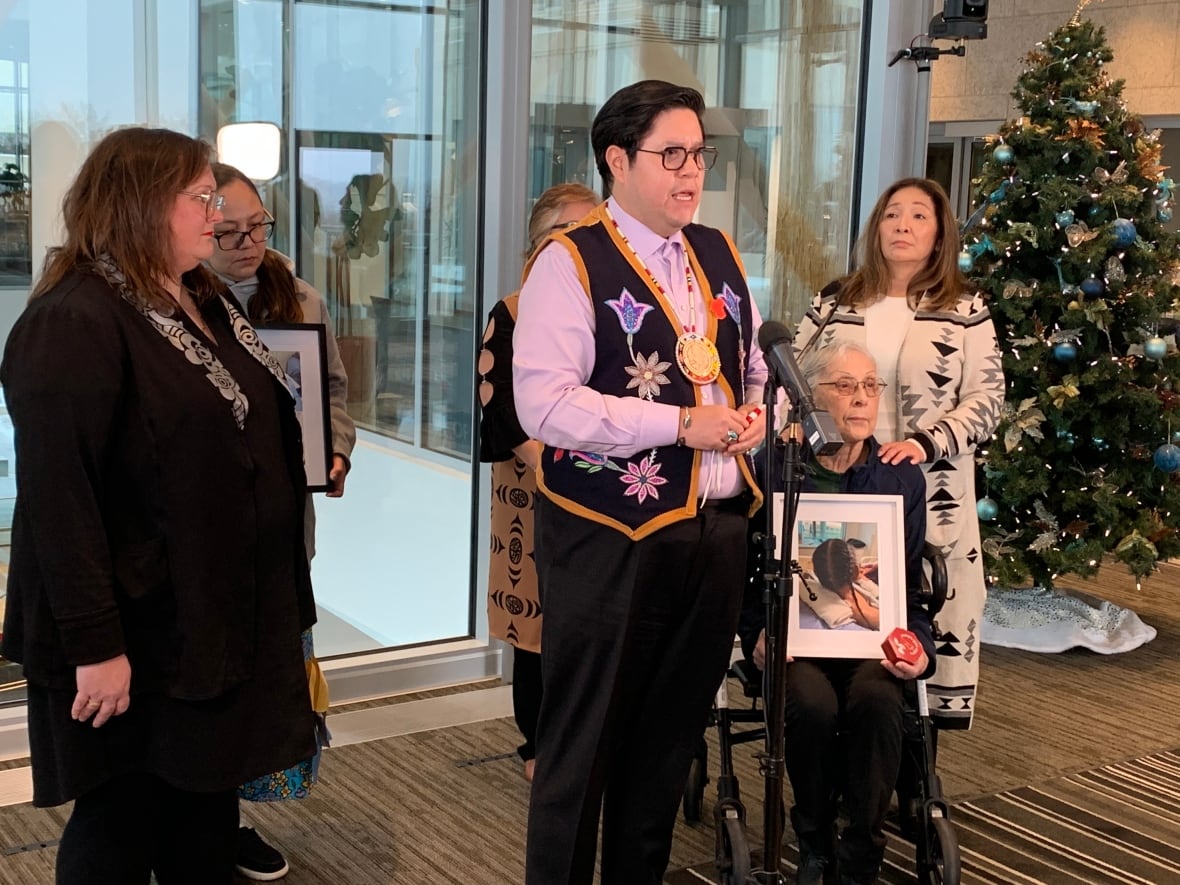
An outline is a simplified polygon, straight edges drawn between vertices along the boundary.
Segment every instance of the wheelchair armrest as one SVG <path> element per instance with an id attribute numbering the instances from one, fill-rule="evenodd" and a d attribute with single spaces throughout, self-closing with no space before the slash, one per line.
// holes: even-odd
<path id="1" fill-rule="evenodd" d="M 940 550 L 931 543 L 925 542 L 923 550 L 923 558 L 930 564 L 931 570 L 929 587 L 923 587 L 923 602 L 932 618 L 940 611 L 946 601 L 948 590 L 948 577 L 945 558 Z"/>
<path id="2" fill-rule="evenodd" d="M 748 698 L 759 698 L 762 694 L 763 674 L 752 661 L 744 658 L 732 663 L 729 671 L 730 675 L 738 680 L 742 687 L 744 695 Z"/>

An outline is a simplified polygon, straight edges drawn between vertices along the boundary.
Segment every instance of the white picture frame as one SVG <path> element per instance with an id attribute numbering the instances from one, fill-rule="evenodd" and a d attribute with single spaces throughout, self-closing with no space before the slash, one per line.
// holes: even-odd
<path id="1" fill-rule="evenodd" d="M 326 344 L 325 326 L 312 324 L 277 324 L 255 329 L 259 338 L 284 369 L 295 404 L 295 410 L 301 426 L 307 487 L 308 492 L 322 492 L 330 490 L 329 477 L 331 459 Z"/>
<path id="2" fill-rule="evenodd" d="M 799 564 L 804 576 L 795 575 L 790 601 L 786 653 L 796 658 L 884 659 L 883 643 L 893 628 L 907 628 L 904 550 L 904 503 L 901 496 L 848 494 L 801 493 L 789 558 Z M 845 556 L 852 553 L 859 562 L 855 588 L 825 588 L 816 575 L 815 554 L 820 550 L 820 571 L 830 576 L 833 561 L 844 568 Z M 774 494 L 775 527 L 782 526 L 783 493 Z M 777 537 L 778 557 L 782 560 L 782 537 Z"/>

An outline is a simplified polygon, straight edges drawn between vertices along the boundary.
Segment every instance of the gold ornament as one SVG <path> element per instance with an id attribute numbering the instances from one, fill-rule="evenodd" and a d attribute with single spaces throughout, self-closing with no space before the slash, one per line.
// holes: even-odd
<path id="1" fill-rule="evenodd" d="M 1037 135 L 1044 135 L 1049 133 L 1052 127 L 1048 125 L 1038 124 L 1034 123 L 1031 118 L 1022 116 L 1017 120 L 1017 125 L 1023 132 L 1031 132 Z"/>
<path id="2" fill-rule="evenodd" d="M 1157 181 L 1169 167 L 1159 164 L 1163 146 L 1157 141 L 1153 142 L 1146 139 L 1137 139 L 1135 143 L 1137 154 L 1136 162 L 1141 175 L 1151 181 Z"/>
<path id="3" fill-rule="evenodd" d="M 1008 423 L 1004 436 L 1005 449 L 1010 452 L 1020 445 L 1022 436 L 1026 434 L 1030 437 L 1036 439 L 1044 439 L 1044 435 L 1040 429 L 1040 424 L 1044 422 L 1045 416 L 1041 409 L 1036 407 L 1036 397 L 1024 399 L 1016 408 L 1006 403 L 1003 408 L 1003 417 Z"/>
<path id="4" fill-rule="evenodd" d="M 1101 126 L 1089 120 L 1076 118 L 1071 118 L 1068 122 L 1069 130 L 1068 134 L 1061 134 L 1054 138 L 1059 141 L 1081 140 L 1088 141 L 1096 147 L 1101 148 L 1103 144 L 1103 131 Z"/>
<path id="5" fill-rule="evenodd" d="M 1073 375 L 1067 375 L 1062 380 L 1062 385 L 1054 385 L 1047 388 L 1047 392 L 1055 407 L 1059 409 L 1063 408 L 1067 401 L 1072 398 L 1076 397 L 1081 393 L 1077 386 L 1078 378 Z"/>
<path id="6" fill-rule="evenodd" d="M 1094 170 L 1093 177 L 1101 184 L 1106 184 L 1112 182 L 1115 184 L 1121 184 L 1126 182 L 1129 174 L 1126 165 L 1126 161 L 1122 160 L 1118 165 L 1113 173 L 1110 172 L 1104 168 L 1099 167 Z"/>
<path id="7" fill-rule="evenodd" d="M 1002 292 L 1002 298 L 1009 300 L 1016 298 L 1032 297 L 1033 293 L 1033 289 L 1019 280 L 1013 279 L 1006 283 Z"/>
<path id="8" fill-rule="evenodd" d="M 1085 222 L 1076 222 L 1067 226 L 1065 231 L 1070 247 L 1076 247 L 1083 243 L 1093 239 L 1099 235 L 1099 231 L 1091 231 Z"/>

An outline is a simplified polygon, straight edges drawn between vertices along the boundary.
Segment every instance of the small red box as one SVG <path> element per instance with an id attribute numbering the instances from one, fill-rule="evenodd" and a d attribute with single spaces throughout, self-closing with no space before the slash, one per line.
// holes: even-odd
<path id="1" fill-rule="evenodd" d="M 924 650 L 915 634 L 905 628 L 897 627 L 890 633 L 881 645 L 887 659 L 892 663 L 904 662 L 912 665 L 918 663 Z"/>

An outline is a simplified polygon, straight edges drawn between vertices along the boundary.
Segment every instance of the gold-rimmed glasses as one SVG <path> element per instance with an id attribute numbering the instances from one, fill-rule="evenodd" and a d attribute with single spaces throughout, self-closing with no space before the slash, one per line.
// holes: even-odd
<path id="1" fill-rule="evenodd" d="M 206 218 L 209 220 L 224 207 L 225 197 L 213 192 L 194 192 L 180 191 L 179 193 L 199 200 L 205 203 Z"/>

